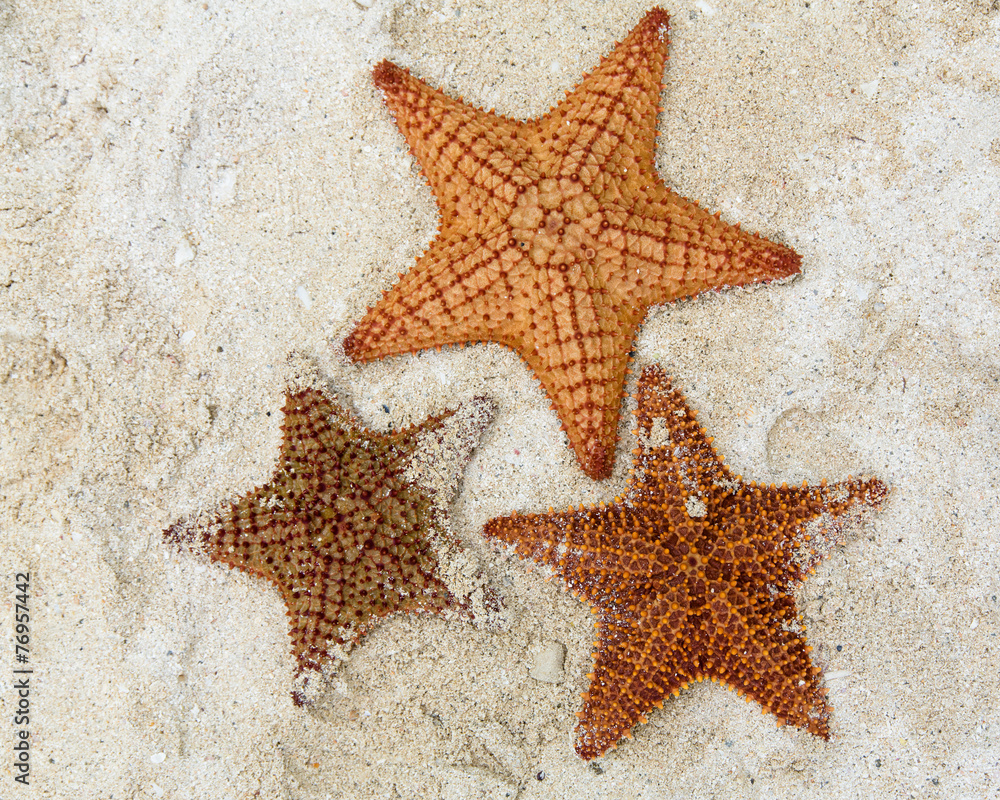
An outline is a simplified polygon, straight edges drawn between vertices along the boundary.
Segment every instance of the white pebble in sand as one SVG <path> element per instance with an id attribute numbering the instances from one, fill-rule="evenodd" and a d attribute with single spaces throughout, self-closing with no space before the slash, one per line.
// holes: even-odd
<path id="1" fill-rule="evenodd" d="M 155 764 L 159 764 L 164 762 L 165 758 L 165 753 L 160 752 L 150 756 L 150 761 Z"/>
<path id="2" fill-rule="evenodd" d="M 870 99 L 874 97 L 878 92 L 879 80 L 877 79 L 862 84 L 861 82 L 860 87 L 865 96 Z"/>
<path id="3" fill-rule="evenodd" d="M 196 252 L 191 243 L 186 239 L 182 239 L 178 245 L 175 252 L 175 266 L 179 266 L 194 259 Z"/>
<path id="4" fill-rule="evenodd" d="M 550 641 L 542 644 L 540 648 L 535 655 L 534 664 L 529 673 L 531 677 L 539 681 L 549 683 L 560 683 L 563 679 L 563 669 L 566 652 L 566 648 L 562 643 L 555 641 Z"/>
<path id="5" fill-rule="evenodd" d="M 300 285 L 296 289 L 296 296 L 298 299 L 307 310 L 312 307 L 312 299 L 305 287 Z"/>
<path id="6" fill-rule="evenodd" d="M 235 196 L 236 178 L 236 171 L 231 167 L 223 167 L 218 170 L 216 179 L 211 188 L 211 196 L 213 204 L 220 205 L 227 205 L 231 203 Z"/>

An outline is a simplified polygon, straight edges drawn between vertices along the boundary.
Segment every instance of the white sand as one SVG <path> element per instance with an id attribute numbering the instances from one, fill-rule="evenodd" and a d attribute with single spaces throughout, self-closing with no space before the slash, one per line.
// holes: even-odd
<path id="1" fill-rule="evenodd" d="M 482 543 L 481 524 L 494 515 L 607 499 L 622 489 L 631 443 L 622 441 L 614 478 L 600 486 L 582 476 L 537 383 L 513 353 L 491 345 L 348 366 L 339 345 L 352 323 L 421 251 L 437 227 L 433 200 L 370 80 L 370 66 L 387 56 L 471 102 L 522 118 L 545 113 L 644 13 L 642 2 L 493 3 L 240 2 L 0 2 L 0 616 L 0 798 L 283 798 L 989 797 L 1000 792 L 998 622 L 1000 291 L 1000 14 L 995 3 L 675 3 L 658 162 L 666 183 L 743 226 L 788 243 L 803 255 L 803 276 L 782 286 L 718 294 L 651 312 L 635 346 L 640 364 L 659 360 L 684 390 L 730 464 L 747 478 L 777 482 L 876 474 L 894 486 L 889 500 L 856 540 L 836 550 L 800 592 L 809 639 L 828 678 L 835 719 L 830 743 L 784 727 L 723 688 L 702 683 L 671 701 L 599 765 L 584 765 L 572 751 L 573 725 L 590 666 L 591 613 L 554 583 Z M 403 425 L 484 391 L 499 405 L 453 509 L 453 527 L 507 598 L 506 625 L 497 631 L 433 617 L 393 618 L 356 648 L 314 710 L 295 709 L 289 698 L 293 665 L 280 597 L 261 582 L 170 550 L 160 532 L 175 520 L 266 480 L 276 458 L 281 400 L 291 353 L 311 359 L 373 428 Z M 32 571 L 32 787 L 11 780 L 13 573 Z M 528 673 L 557 644 L 567 648 L 563 673 L 548 663 L 539 681 Z"/>

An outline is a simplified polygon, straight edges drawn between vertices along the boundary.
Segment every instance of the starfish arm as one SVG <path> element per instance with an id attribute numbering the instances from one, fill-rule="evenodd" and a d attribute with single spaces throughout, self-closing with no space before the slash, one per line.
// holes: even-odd
<path id="1" fill-rule="evenodd" d="M 645 593 L 632 591 L 631 613 L 613 613 L 605 607 L 595 611 L 598 615 L 595 663 L 588 690 L 583 696 L 584 706 L 578 717 L 576 751 L 586 761 L 602 755 L 624 738 L 630 738 L 633 726 L 646 721 L 646 715 L 655 708 L 661 708 L 665 699 L 685 688 L 693 678 L 689 651 L 688 598 L 678 587 L 664 587 L 660 585 Z"/>
<path id="2" fill-rule="evenodd" d="M 639 523 L 633 510 L 613 507 L 594 507 L 585 511 L 581 505 L 581 510 L 558 513 L 515 515 L 491 519 L 484 527 L 484 536 L 514 545 L 517 555 L 549 568 L 575 596 L 589 603 L 596 613 L 629 615 L 635 610 L 628 608 L 628 598 L 652 592 L 653 584 L 674 578 L 678 572 L 670 563 L 670 556 L 656 544 L 632 533 Z"/>
<path id="3" fill-rule="evenodd" d="M 334 426 L 357 428 L 359 433 L 365 433 L 347 413 L 333 404 L 319 391 L 305 390 L 288 396 L 283 409 L 284 417 L 281 428 L 283 444 L 276 469 L 276 479 L 265 489 L 277 499 L 263 498 L 267 501 L 289 504 L 294 508 L 298 506 L 303 497 L 316 489 L 321 475 L 340 473 L 340 459 L 335 451 L 334 439 L 336 434 Z"/>
<path id="4" fill-rule="evenodd" d="M 268 525 L 259 542 L 254 539 L 265 517 L 271 516 L 272 512 L 265 504 L 256 498 L 249 496 L 228 504 L 209 521 L 196 524 L 194 520 L 181 520 L 163 532 L 165 540 L 185 547 L 196 552 L 205 552 L 211 559 L 224 563 L 229 567 L 241 569 L 277 583 L 277 571 L 266 561 L 263 552 L 274 537 L 281 537 L 282 533 L 276 526 Z M 290 525 L 294 522 L 290 518 L 282 520 L 283 525 Z"/>
<path id="5" fill-rule="evenodd" d="M 392 441 L 413 441 L 404 448 L 409 452 L 401 475 L 406 482 L 416 484 L 428 494 L 441 509 L 448 506 L 455 498 L 464 472 L 475 448 L 495 415 L 496 404 L 487 397 L 478 396 L 393 437 Z"/>
<path id="6" fill-rule="evenodd" d="M 524 352 L 523 356 L 538 378 L 560 421 L 583 472 L 594 481 L 610 477 L 613 468 L 621 408 L 621 401 L 630 353 L 609 340 L 614 337 L 607 335 L 585 341 L 578 350 L 571 341 L 558 350 Z M 592 369 L 581 369 L 579 362 L 567 364 L 567 353 L 590 350 L 589 344 L 598 352 L 607 352 Z"/>
<path id="7" fill-rule="evenodd" d="M 624 223 L 605 232 L 603 238 L 609 245 L 624 251 L 624 268 L 620 273 L 624 291 L 632 292 L 646 306 L 669 302 L 706 291 L 783 279 L 801 272 L 801 257 L 789 248 L 727 223 L 658 183 L 647 192 L 648 201 L 625 219 Z"/>
<path id="8" fill-rule="evenodd" d="M 644 368 L 638 385 L 636 418 L 637 422 L 638 446 L 635 450 L 637 473 L 650 476 L 646 481 L 638 484 L 636 490 L 646 499 L 674 505 L 683 497 L 703 504 L 710 495 L 718 495 L 719 486 L 731 479 L 730 473 L 713 448 L 711 439 L 697 421 L 695 412 L 686 404 L 680 391 L 674 388 L 662 367 L 656 364 Z"/>
<path id="9" fill-rule="evenodd" d="M 736 588 L 721 589 L 712 605 L 713 616 L 710 625 L 714 646 L 708 647 L 700 659 L 702 676 L 720 680 L 758 703 L 782 722 L 800 727 L 825 739 L 829 738 L 829 709 L 825 690 L 820 684 L 820 670 L 811 663 L 793 597 L 780 592 L 768 596 L 756 591 L 752 596 Z"/>
<path id="10" fill-rule="evenodd" d="M 878 508 L 888 495 L 888 487 L 881 480 L 874 478 L 865 480 L 853 478 L 829 485 L 825 481 L 819 486 L 788 487 L 784 484 L 780 487 L 756 487 L 757 502 L 762 506 L 774 507 L 783 512 L 782 519 L 786 528 L 797 535 L 813 520 L 822 519 L 831 538 L 835 538 L 852 513 L 867 508 Z"/>
<path id="11" fill-rule="evenodd" d="M 357 324 L 344 342 L 345 353 L 354 361 L 366 361 L 446 345 L 495 339 L 494 333 L 509 313 L 506 302 L 499 302 L 501 276 L 510 268 L 509 246 L 495 233 L 489 237 L 441 237 L 433 242 L 414 268 L 407 272 Z"/>
<path id="12" fill-rule="evenodd" d="M 642 20 L 563 101 L 535 126 L 534 131 L 540 142 L 547 146 L 561 164 L 555 173 L 565 176 L 575 175 L 596 194 L 603 193 L 608 183 L 618 180 L 635 180 L 637 175 L 655 176 L 655 150 L 656 122 L 667 50 L 668 15 L 662 9 L 653 8 Z"/>
<path id="13" fill-rule="evenodd" d="M 558 513 L 514 515 L 491 519 L 484 525 L 483 536 L 515 547 L 517 555 L 547 568 L 564 583 L 574 596 L 586 601 L 595 609 L 615 609 L 615 598 L 621 589 L 638 580 L 649 582 L 651 576 L 663 571 L 662 555 L 655 546 L 647 542 L 637 543 L 627 530 L 629 523 L 627 517 L 614 508 L 593 508 L 588 511 L 581 510 Z"/>
<path id="14" fill-rule="evenodd" d="M 781 591 L 787 591 L 824 557 L 821 551 L 810 545 L 837 542 L 848 521 L 864 510 L 878 508 L 888 493 L 886 485 L 878 479 L 850 479 L 833 485 L 807 486 L 796 488 L 756 485 L 741 488 L 733 497 L 733 502 L 719 522 L 721 528 L 738 529 L 756 553 L 749 566 Z"/>
<path id="15" fill-rule="evenodd" d="M 308 497 L 316 485 L 316 474 L 331 467 L 322 439 L 329 433 L 329 418 L 336 413 L 330 402 L 318 392 L 305 391 L 287 396 L 281 429 L 284 442 L 272 480 L 266 485 L 225 506 L 209 523 L 197 529 L 185 522 L 178 523 L 165 533 L 168 540 L 183 541 L 200 546 L 211 558 L 263 577 L 280 586 L 283 566 L 266 557 L 275 544 L 302 533 L 304 526 L 298 514 L 300 508 L 308 504 Z"/>
<path id="16" fill-rule="evenodd" d="M 483 535 L 488 539 L 493 539 L 508 545 L 513 545 L 518 556 L 548 567 L 565 580 L 573 571 L 564 564 L 560 564 L 573 533 L 572 527 L 576 518 L 575 511 L 555 513 L 551 511 L 547 514 L 518 514 L 490 519 L 484 526 Z"/>
<path id="17" fill-rule="evenodd" d="M 421 167 L 440 206 L 443 227 L 447 229 L 457 218 L 471 220 L 497 215 L 506 217 L 516 196 L 516 188 L 509 179 L 529 157 L 529 146 L 519 135 L 521 124 L 490 112 L 481 111 L 430 86 L 391 62 L 384 61 L 375 67 L 373 77 L 411 150 Z"/>
<path id="18" fill-rule="evenodd" d="M 213 521 L 196 532 L 187 533 L 189 544 L 191 535 L 209 558 L 231 568 L 264 578 L 278 590 L 287 609 L 298 608 L 297 614 L 288 613 L 293 656 L 297 659 L 299 673 L 308 666 L 316 669 L 330 639 L 338 638 L 331 635 L 332 625 L 324 625 L 323 615 L 316 610 L 320 582 L 313 575 L 317 572 L 316 554 L 299 548 L 287 552 L 287 557 L 276 558 L 274 554 L 288 542 L 297 540 L 308 535 L 308 521 L 283 508 L 276 493 L 259 490 L 260 496 L 249 495 L 225 507 Z M 180 541 L 181 523 L 165 532 L 167 540 Z M 339 597 L 322 607 L 333 613 L 343 607 L 343 598 Z"/>
<path id="19" fill-rule="evenodd" d="M 383 436 L 366 431 L 367 435 L 380 436 L 384 442 L 392 448 L 396 457 L 392 460 L 392 469 L 399 471 L 405 470 L 408 462 L 412 461 L 415 452 L 426 447 L 428 443 L 440 438 L 440 432 L 458 412 L 464 406 L 454 409 L 447 409 L 439 414 L 431 416 L 421 422 L 416 422 L 403 429 L 391 432 Z M 464 468 L 464 460 L 460 466 Z"/>
<path id="20" fill-rule="evenodd" d="M 595 480 L 609 477 L 613 466 L 624 384 L 630 356 L 629 352 L 638 324 L 634 315 L 619 313 L 609 295 L 595 286 L 591 265 L 563 251 L 562 263 L 536 281 L 519 341 L 515 345 L 540 382 L 561 421 L 583 471 Z"/>

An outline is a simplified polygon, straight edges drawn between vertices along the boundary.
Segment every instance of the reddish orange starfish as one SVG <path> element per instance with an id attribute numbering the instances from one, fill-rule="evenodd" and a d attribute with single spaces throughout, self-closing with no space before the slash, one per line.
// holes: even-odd
<path id="1" fill-rule="evenodd" d="M 349 358 L 365 361 L 442 345 L 491 340 L 516 350 L 536 374 L 561 420 L 584 472 L 596 480 L 611 475 L 626 372 L 634 337 L 650 306 L 716 289 L 782 278 L 799 272 L 800 257 L 790 249 L 729 225 L 665 187 L 654 166 L 657 112 L 667 51 L 668 15 L 657 7 L 556 107 L 539 120 L 521 122 L 477 109 L 443 94 L 386 60 L 375 67 L 374 80 L 429 182 L 441 210 L 440 233 L 414 267 L 361 320 L 343 343 Z"/>
<path id="2" fill-rule="evenodd" d="M 880 505 L 888 490 L 880 480 L 850 480 L 831 486 L 793 488 L 745 484 L 723 465 L 683 398 L 658 366 L 643 371 L 638 390 L 638 444 L 630 490 L 612 506 L 498 518 L 486 523 L 484 535 L 515 546 L 517 554 L 549 566 L 577 596 L 588 602 L 598 619 L 595 662 L 577 731 L 576 751 L 587 761 L 607 752 L 652 710 L 693 681 L 707 679 L 724 683 L 756 701 L 780 720 L 828 739 L 830 711 L 817 667 L 811 664 L 792 590 L 823 556 L 802 547 L 805 542 L 824 543 L 838 536 L 849 512 Z"/>
<path id="3" fill-rule="evenodd" d="M 318 390 L 308 389 L 286 397 L 281 456 L 270 484 L 252 491 L 205 522 L 180 521 L 164 533 L 166 540 L 204 551 L 213 560 L 267 579 L 280 590 L 291 625 L 292 647 L 303 689 L 306 683 L 305 670 L 321 670 L 332 645 L 353 645 L 380 619 L 395 612 L 438 612 L 463 606 L 438 576 L 438 563 L 430 543 L 432 536 L 446 536 L 446 512 L 471 453 L 492 415 L 492 404 L 483 397 L 397 433 L 381 434 L 361 429 L 349 414 Z M 305 696 L 297 690 L 292 695 L 299 704 Z"/>

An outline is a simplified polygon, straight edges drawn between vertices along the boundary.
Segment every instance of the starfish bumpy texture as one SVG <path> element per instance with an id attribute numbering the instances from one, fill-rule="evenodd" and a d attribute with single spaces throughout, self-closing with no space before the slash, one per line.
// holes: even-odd
<path id="1" fill-rule="evenodd" d="M 344 341 L 347 356 L 359 362 L 450 344 L 492 341 L 514 349 L 535 373 L 561 421 L 584 473 L 597 480 L 611 475 L 625 378 L 634 337 L 649 307 L 715 289 L 780 279 L 800 272 L 800 257 L 788 248 L 729 225 L 664 186 L 655 169 L 656 122 L 667 50 L 668 15 L 659 8 L 651 10 L 623 41 L 561 103 L 540 119 L 522 122 L 477 109 L 449 97 L 386 60 L 375 68 L 374 79 L 437 199 L 442 217 L 438 236 L 415 265 L 365 316 Z"/>
<path id="2" fill-rule="evenodd" d="M 596 660 L 577 729 L 576 751 L 587 761 L 609 750 L 652 710 L 693 681 L 709 678 L 727 685 L 757 702 L 783 722 L 803 728 L 823 738 L 829 738 L 829 710 L 819 671 L 810 660 L 792 590 L 823 556 L 802 546 L 836 540 L 851 512 L 880 505 L 888 490 L 880 480 L 850 480 L 830 486 L 793 488 L 746 484 L 725 467 L 681 395 L 658 366 L 645 369 L 638 388 L 638 441 L 630 490 L 614 504 L 557 513 L 517 515 L 489 520 L 483 534 L 516 547 L 517 554 L 549 566 L 574 594 L 588 602 L 597 618 Z"/>
<path id="3" fill-rule="evenodd" d="M 284 408 L 283 439 L 279 461 L 270 483 L 223 507 L 222 511 L 205 523 L 179 522 L 164 533 L 166 539 L 207 553 L 210 559 L 268 579 L 281 593 L 291 625 L 292 651 L 297 659 L 299 677 L 307 669 L 320 670 L 327 661 L 330 646 L 356 643 L 380 618 L 398 612 L 440 611 L 463 608 L 438 576 L 438 562 L 430 542 L 433 536 L 448 538 L 446 512 L 472 452 L 493 414 L 493 404 L 481 397 L 400 432 L 381 434 L 361 429 L 349 414 L 321 391 L 308 389 L 287 396 Z M 295 691 L 294 698 L 301 704 L 304 695 Z"/>

